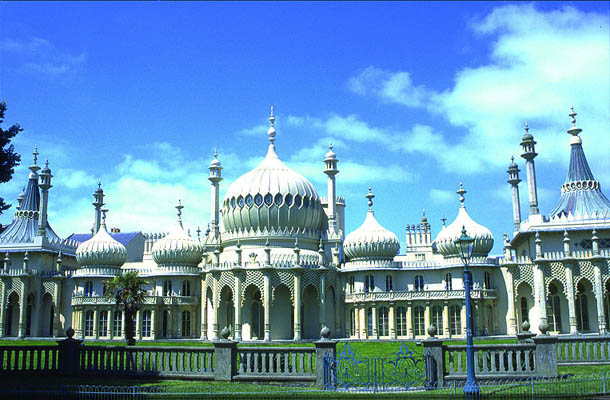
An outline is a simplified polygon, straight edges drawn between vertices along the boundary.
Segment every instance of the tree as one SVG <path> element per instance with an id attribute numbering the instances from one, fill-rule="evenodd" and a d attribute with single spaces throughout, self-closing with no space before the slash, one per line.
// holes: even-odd
<path id="1" fill-rule="evenodd" d="M 19 124 L 14 124 L 6 130 L 3 130 L 0 126 L 0 183 L 8 182 L 13 177 L 15 166 L 19 165 L 21 158 L 19 154 L 14 151 L 14 145 L 9 143 L 22 129 Z M 0 125 L 4 120 L 4 115 L 7 108 L 5 101 L 0 102 Z M 0 215 L 4 211 L 11 207 L 11 204 L 6 204 L 3 198 L 0 197 Z"/>
<path id="2" fill-rule="evenodd" d="M 145 300 L 146 290 L 142 287 L 148 283 L 143 278 L 139 277 L 137 271 L 129 271 L 121 275 L 116 276 L 111 280 L 107 282 L 107 286 L 106 297 L 110 299 L 114 299 L 116 304 L 117 309 L 123 309 L 125 318 L 125 339 L 128 345 L 135 345 L 134 333 L 135 334 L 134 318 L 138 310 Z"/>

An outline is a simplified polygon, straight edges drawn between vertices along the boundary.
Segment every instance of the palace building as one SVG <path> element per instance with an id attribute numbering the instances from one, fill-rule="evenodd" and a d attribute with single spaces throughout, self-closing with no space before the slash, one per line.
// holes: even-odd
<path id="1" fill-rule="evenodd" d="M 63 240 L 53 230 L 46 215 L 53 174 L 47 164 L 42 170 L 37 163 L 38 153 L 35 149 L 27 186 L 20 195 L 12 223 L 0 235 L 0 252 L 3 256 L 0 273 L 0 337 L 58 337 L 72 326 L 79 338 L 99 340 L 122 340 L 125 326 L 124 315 L 105 294 L 107 281 L 129 269 L 145 278 L 147 295 L 135 318 L 137 339 L 217 339 L 225 326 L 233 339 L 241 341 L 300 340 L 319 339 L 322 326 L 328 326 L 334 338 L 371 339 L 417 339 L 429 336 L 428 326 L 434 325 L 440 338 L 464 337 L 466 329 L 462 261 L 455 241 L 464 229 L 475 239 L 470 264 L 474 282 L 472 292 L 475 335 L 514 335 L 527 320 L 535 332 L 542 323 L 558 334 L 607 333 L 610 322 L 610 206 L 587 164 L 573 110 L 568 173 L 556 206 L 545 216 L 539 210 L 534 162 L 536 143 L 527 126 L 521 143 L 526 164 L 530 216 L 522 220 L 519 199 L 519 167 L 513 160 L 507 169 L 513 200 L 514 230 L 512 238 L 504 234 L 504 254 L 490 255 L 495 240 L 491 231 L 468 216 L 466 190 L 460 182 L 456 198 L 457 217 L 447 226 L 444 219 L 435 239 L 425 213 L 418 224 L 406 225 L 406 250 L 401 254 L 398 236 L 381 226 L 375 215 L 373 190 L 369 187 L 362 204 L 354 204 L 352 212 L 363 217 L 363 224 L 353 232 L 345 234 L 345 200 L 335 193 L 339 159 L 331 144 L 321 165 L 327 177 L 327 195 L 322 198 L 308 179 L 287 167 L 278 156 L 272 107 L 266 156 L 258 166 L 230 184 L 221 202 L 220 195 L 223 168 L 216 153 L 209 167 L 211 202 L 209 229 L 192 237 L 182 225 L 183 205 L 178 201 L 176 223 L 164 233 L 119 232 L 108 228 L 102 185 L 94 192 L 92 233 L 74 234 Z"/>

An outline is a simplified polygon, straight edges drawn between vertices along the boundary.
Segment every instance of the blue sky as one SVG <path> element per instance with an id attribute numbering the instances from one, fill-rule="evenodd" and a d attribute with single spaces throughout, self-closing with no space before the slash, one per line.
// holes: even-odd
<path id="1" fill-rule="evenodd" d="M 50 222 L 61 235 L 88 231 L 93 220 L 92 195 L 98 178 L 106 191 L 110 225 L 126 230 L 165 231 L 173 223 L 177 198 L 185 203 L 184 218 L 189 227 L 205 226 L 209 218 L 209 186 L 206 169 L 216 148 L 224 168 L 223 194 L 232 181 L 255 166 L 266 153 L 266 128 L 270 103 L 276 106 L 278 154 L 287 164 L 310 179 L 322 197 L 327 193 L 322 158 L 331 139 L 340 160 L 337 193 L 347 198 L 347 232 L 356 229 L 365 217 L 367 187 L 373 185 L 377 220 L 399 236 L 404 251 L 404 225 L 418 223 L 425 208 L 435 236 L 444 213 L 450 223 L 457 214 L 459 181 L 465 182 L 468 211 L 475 220 L 489 227 L 496 237 L 495 253 L 500 251 L 502 234 L 512 230 L 511 196 L 505 173 L 511 154 L 520 155 L 519 144 L 526 119 L 538 143 L 537 169 L 541 212 L 548 213 L 558 199 L 569 157 L 569 107 L 574 104 L 585 150 L 594 173 L 604 189 L 610 187 L 610 120 L 609 3 L 516 3 L 395 3 L 168 3 L 0 3 L 0 98 L 8 102 L 7 123 L 19 122 L 25 130 L 14 141 L 23 158 L 12 182 L 0 185 L 0 196 L 13 200 L 26 180 L 33 146 L 37 143 L 42 159 L 48 158 L 55 175 L 50 197 Z M 527 187 L 521 184 L 522 214 L 527 215 Z M 0 216 L 2 224 L 10 221 L 13 209 Z"/>

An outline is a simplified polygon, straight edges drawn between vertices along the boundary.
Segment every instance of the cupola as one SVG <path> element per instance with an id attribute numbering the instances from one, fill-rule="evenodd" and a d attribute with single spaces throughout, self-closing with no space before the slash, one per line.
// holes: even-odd
<path id="1" fill-rule="evenodd" d="M 87 267 L 97 266 L 112 267 L 120 267 L 126 262 L 127 252 L 125 246 L 111 237 L 107 230 L 106 223 L 106 214 L 107 210 L 103 210 L 102 224 L 97 233 L 90 239 L 80 244 L 76 250 L 76 259 L 80 266 Z"/>

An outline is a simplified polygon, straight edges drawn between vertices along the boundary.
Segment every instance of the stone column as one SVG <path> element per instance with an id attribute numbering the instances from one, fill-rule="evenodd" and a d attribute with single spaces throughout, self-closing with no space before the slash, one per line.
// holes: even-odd
<path id="1" fill-rule="evenodd" d="M 156 340 L 156 309 L 154 308 L 152 308 L 151 313 L 151 336 L 152 340 Z"/>
<path id="2" fill-rule="evenodd" d="M 26 321 L 27 299 L 28 287 L 28 283 L 27 279 L 23 279 L 22 282 L 23 283 L 22 288 L 20 299 L 20 304 L 18 330 L 18 337 L 22 339 L 25 335 Z"/>
<path id="3" fill-rule="evenodd" d="M 93 322 L 93 335 L 95 340 L 99 339 L 99 329 L 98 331 L 99 325 L 99 313 L 97 308 L 94 309 Z"/>
<path id="4" fill-rule="evenodd" d="M 360 314 L 360 338 L 362 339 L 366 339 L 368 335 L 367 328 L 368 324 L 367 315 L 367 310 L 366 303 L 363 303 L 359 310 Z"/>
<path id="5" fill-rule="evenodd" d="M 241 277 L 240 273 L 236 273 L 235 276 L 234 310 L 235 320 L 234 334 L 233 336 L 235 341 L 242 341 L 242 334 L 241 327 L 242 329 L 241 306 Z"/>
<path id="6" fill-rule="evenodd" d="M 389 306 L 389 331 L 391 339 L 396 339 L 395 318 L 395 312 L 394 303 L 390 303 Z"/>
<path id="7" fill-rule="evenodd" d="M 461 319 L 462 336 L 466 337 L 467 327 L 466 315 L 467 315 L 466 311 L 466 307 L 465 303 L 462 303 L 460 319 Z"/>
<path id="8" fill-rule="evenodd" d="M 514 283 L 513 278 L 511 273 L 507 267 L 501 267 L 501 271 L 504 277 L 504 282 L 506 283 L 507 297 L 507 312 L 506 316 L 507 330 L 508 335 L 517 335 L 517 322 L 515 310 L 515 304 Z"/>
<path id="9" fill-rule="evenodd" d="M 301 339 L 301 284 L 301 272 L 295 272 L 294 277 L 294 316 L 293 335 L 294 341 L 300 341 Z"/>
<path id="10" fill-rule="evenodd" d="M 604 305 L 603 296 L 603 286 L 600 267 L 597 262 L 593 262 L 594 270 L 594 290 L 596 299 L 598 320 L 598 331 L 600 335 L 606 335 L 606 325 Z"/>
<path id="11" fill-rule="evenodd" d="M 135 336 L 137 340 L 141 340 L 142 337 L 141 332 L 142 325 L 141 314 L 142 314 L 140 310 L 139 309 L 136 313 L 136 319 Z"/>
<path id="12" fill-rule="evenodd" d="M 540 323 L 547 323 L 546 304 L 546 288 L 544 282 L 544 277 L 542 269 L 543 266 L 535 262 L 533 270 L 535 289 L 534 287 L 535 295 L 535 303 L 538 308 L 539 313 L 540 317 Z"/>
<path id="13" fill-rule="evenodd" d="M 326 300 L 326 292 L 325 277 L 324 273 L 320 273 L 320 310 L 319 314 L 320 320 L 320 329 L 326 325 L 326 306 L 325 308 Z"/>
<path id="14" fill-rule="evenodd" d="M 200 307 L 201 305 L 201 331 L 200 340 L 207 340 L 207 293 L 206 289 L 205 279 L 201 279 L 201 292 L 200 296 L 201 302 Z"/>
<path id="15" fill-rule="evenodd" d="M 378 313 L 377 306 L 374 302 L 371 306 L 372 313 L 373 329 L 373 336 L 375 339 L 379 339 L 378 315 Z"/>
<path id="16" fill-rule="evenodd" d="M 270 322 L 271 292 L 271 288 L 269 272 L 265 270 L 264 275 L 264 341 L 271 341 L 270 334 Z"/>
<path id="17" fill-rule="evenodd" d="M 218 332 L 219 334 L 218 325 L 218 310 L 220 301 L 219 297 L 218 288 L 218 277 L 213 275 L 213 319 L 212 323 L 213 329 L 213 340 L 219 340 Z"/>
<path id="18" fill-rule="evenodd" d="M 568 313 L 570 330 L 570 334 L 574 335 L 578 333 L 577 328 L 576 318 L 575 303 L 575 296 L 573 283 L 573 279 L 572 264 L 564 264 L 565 269 L 566 285 L 566 291 L 568 306 Z"/>
<path id="19" fill-rule="evenodd" d="M 79 324 L 81 327 L 81 337 L 83 340 L 86 336 L 85 333 L 85 327 L 86 313 L 86 309 L 82 308 L 84 309 L 81 309 L 79 317 Z"/>
<path id="20" fill-rule="evenodd" d="M 449 306 L 447 301 L 445 301 L 443 307 L 443 313 L 442 317 L 443 317 L 443 332 L 446 337 L 451 337 L 451 331 L 449 313 Z M 441 332 L 439 332 L 440 336 Z"/>
<path id="21" fill-rule="evenodd" d="M 114 312 L 110 310 L 108 310 L 108 321 L 109 339 L 112 340 L 114 339 L 114 331 L 115 327 L 114 318 Z"/>
<path id="22" fill-rule="evenodd" d="M 60 336 L 61 324 L 60 318 L 61 314 L 61 306 L 62 284 L 62 280 L 55 280 L 55 296 L 53 300 L 54 302 L 54 313 L 53 330 L 52 334 L 55 338 Z"/>
<path id="23" fill-rule="evenodd" d="M 4 323 L 5 319 L 6 301 L 6 283 L 4 279 L 3 278 L 2 283 L 0 297 L 0 338 L 5 336 L 5 328 Z"/>
<path id="24" fill-rule="evenodd" d="M 407 329 L 408 337 L 410 338 L 414 338 L 413 313 L 412 306 L 412 302 L 408 302 L 407 305 Z"/>
<path id="25" fill-rule="evenodd" d="M 424 321 L 424 330 L 426 337 L 429 337 L 428 328 L 431 324 L 430 302 L 428 300 L 425 304 Z"/>
<path id="26" fill-rule="evenodd" d="M 360 312 L 357 304 L 354 304 L 353 308 L 354 312 L 354 328 L 353 336 L 357 337 L 358 339 L 360 336 L 360 320 L 359 322 Z M 350 322 L 350 330 L 351 328 L 351 320 Z"/>

